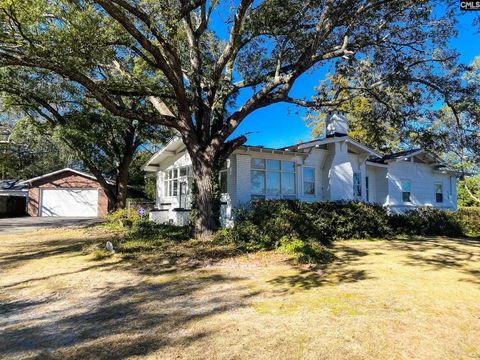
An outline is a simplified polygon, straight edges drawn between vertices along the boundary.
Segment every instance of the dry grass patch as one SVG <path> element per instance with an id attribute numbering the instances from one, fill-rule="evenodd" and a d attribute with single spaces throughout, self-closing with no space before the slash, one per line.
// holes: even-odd
<path id="1" fill-rule="evenodd" d="M 124 234 L 90 230 L 50 230 L 11 237 L 0 237 L 0 358 L 87 359 L 126 359 L 134 358 L 169 359 L 345 359 L 411 359 L 480 358 L 480 242 L 443 238 L 338 242 L 335 247 L 337 259 L 334 263 L 314 269 L 304 266 L 294 266 L 285 255 L 268 252 L 241 255 L 232 247 L 196 241 L 155 243 L 142 241 L 129 243 L 125 251 L 106 256 L 97 244 L 110 240 L 117 243 Z"/>

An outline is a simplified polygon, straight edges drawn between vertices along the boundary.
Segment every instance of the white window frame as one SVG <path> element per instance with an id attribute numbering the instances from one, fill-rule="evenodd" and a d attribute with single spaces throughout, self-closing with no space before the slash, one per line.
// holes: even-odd
<path id="1" fill-rule="evenodd" d="M 163 189 L 163 193 L 165 198 L 176 198 L 180 196 L 180 182 L 187 182 L 187 196 L 190 192 L 191 180 L 191 166 L 179 166 L 177 167 L 173 167 L 169 169 L 165 170 L 164 175 Z M 180 172 L 185 170 L 185 175 L 180 175 Z M 176 194 L 175 191 L 175 182 L 176 184 Z"/>
<path id="2" fill-rule="evenodd" d="M 265 199 L 268 197 L 277 198 L 275 197 L 286 198 L 297 198 L 297 163 L 293 160 L 286 160 L 276 159 L 260 158 L 252 157 L 250 162 L 251 166 L 251 174 L 253 171 L 264 172 L 264 193 L 254 193 L 251 186 L 251 199 Z M 269 172 L 272 173 L 278 173 L 280 177 L 280 186 L 278 194 L 269 194 L 267 190 L 267 177 Z M 282 185 L 283 173 L 289 174 L 293 174 L 294 183 L 293 185 L 294 193 L 283 193 Z M 278 161 L 280 165 L 279 170 L 268 169 L 268 161 Z M 283 162 L 292 163 L 293 165 L 293 171 L 287 171 L 283 169 Z M 255 160 L 261 160 L 264 164 L 263 168 L 254 168 L 252 165 Z"/>
<path id="3" fill-rule="evenodd" d="M 316 184 L 316 168 L 312 166 L 304 166 L 302 171 L 303 181 L 303 186 L 302 191 L 304 196 L 306 196 L 315 197 L 317 193 Z M 306 184 L 305 177 L 305 170 L 307 169 L 312 169 L 313 171 L 313 194 L 308 194 L 306 193 L 305 182 Z"/>
<path id="4" fill-rule="evenodd" d="M 353 196 L 355 200 L 362 200 L 362 173 L 359 171 L 355 171 L 353 174 Z M 358 176 L 358 184 L 355 183 L 356 176 Z M 357 193 L 358 191 L 358 195 Z"/>

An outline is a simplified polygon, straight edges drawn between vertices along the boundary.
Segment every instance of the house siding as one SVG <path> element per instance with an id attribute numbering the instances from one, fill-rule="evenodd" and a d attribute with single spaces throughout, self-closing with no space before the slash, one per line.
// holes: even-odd
<path id="1" fill-rule="evenodd" d="M 437 173 L 429 165 L 408 161 L 399 161 L 390 163 L 388 169 L 388 199 L 386 203 L 390 208 L 401 211 L 420 206 L 432 206 L 449 209 L 456 209 L 456 194 L 452 194 L 450 187 L 451 176 Z M 411 202 L 402 202 L 402 190 L 401 186 L 402 180 L 410 180 L 411 186 Z M 435 197 L 434 186 L 435 182 L 442 182 L 444 198 L 443 203 L 435 203 Z"/>
<path id="2" fill-rule="evenodd" d="M 449 209 L 456 209 L 456 177 L 436 172 L 432 165 L 409 161 L 399 161 L 386 164 L 373 164 L 366 161 L 373 153 L 345 138 L 337 139 L 320 147 L 314 146 L 305 149 L 303 154 L 286 151 L 278 154 L 277 150 L 257 148 L 243 148 L 236 151 L 229 158 L 226 164 L 227 178 L 227 193 L 222 195 L 222 225 L 227 226 L 233 225 L 234 210 L 251 202 L 251 158 L 276 159 L 296 162 L 296 198 L 302 201 L 341 200 L 354 200 L 353 184 L 355 171 L 361 174 L 361 198 L 356 200 L 367 201 L 366 190 L 366 177 L 369 176 L 369 202 L 377 203 L 401 211 L 414 207 L 429 205 Z M 160 222 L 171 221 L 182 224 L 188 220 L 183 212 L 181 217 L 175 209 L 179 207 L 178 197 L 165 197 L 163 186 L 165 171 L 187 165 L 191 165 L 190 156 L 184 151 L 167 158 L 160 165 L 160 170 L 157 174 L 157 208 L 161 210 L 152 218 Z M 304 195 L 303 168 L 312 166 L 315 170 L 315 195 Z M 402 202 L 401 179 L 410 179 L 412 184 L 412 201 L 409 205 Z M 444 191 L 444 201 L 441 205 L 435 202 L 434 184 L 437 180 L 442 182 Z M 267 199 L 281 198 L 281 195 L 266 195 Z"/>

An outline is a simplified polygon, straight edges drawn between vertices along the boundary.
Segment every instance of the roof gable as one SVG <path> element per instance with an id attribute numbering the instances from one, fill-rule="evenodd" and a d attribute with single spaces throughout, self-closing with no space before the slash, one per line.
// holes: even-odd
<path id="1" fill-rule="evenodd" d="M 98 181 L 95 176 L 92 175 L 81 171 L 70 168 L 65 168 L 49 173 L 33 178 L 22 181 L 21 184 L 31 184 L 38 181 L 46 179 L 50 177 L 69 172 L 92 180 Z M 106 182 L 109 184 L 113 184 L 113 182 L 109 181 Z"/>

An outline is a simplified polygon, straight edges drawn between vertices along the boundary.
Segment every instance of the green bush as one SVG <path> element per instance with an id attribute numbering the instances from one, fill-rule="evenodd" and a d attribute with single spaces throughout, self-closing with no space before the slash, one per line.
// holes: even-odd
<path id="1" fill-rule="evenodd" d="M 114 226 L 125 227 L 131 227 L 135 222 L 140 220 L 141 218 L 136 209 L 120 209 L 109 213 L 106 218 L 107 220 L 107 224 Z"/>
<path id="2" fill-rule="evenodd" d="M 456 213 L 456 217 L 461 226 L 463 231 L 466 235 L 473 236 L 480 236 L 480 207 L 460 207 Z"/>
<path id="3" fill-rule="evenodd" d="M 242 222 L 248 222 L 256 227 L 256 236 L 264 236 L 268 238 L 264 242 L 269 248 L 277 247 L 279 239 L 285 236 L 297 237 L 303 240 L 314 240 L 326 245 L 337 239 L 345 239 L 383 236 L 389 232 L 389 223 L 387 211 L 382 207 L 378 205 L 355 202 L 319 202 L 311 203 L 289 200 L 263 200 L 252 202 L 249 208 L 243 209 L 238 215 L 235 223 L 234 232 Z M 249 243 L 248 237 L 242 240 Z"/>
<path id="4" fill-rule="evenodd" d="M 307 242 L 300 239 L 285 236 L 280 239 L 280 246 L 278 250 L 283 253 L 291 256 L 298 261 L 302 263 L 326 263 L 330 262 L 334 260 L 335 256 L 331 250 L 324 246 L 316 242 Z"/>
<path id="5" fill-rule="evenodd" d="M 130 235 L 131 237 L 150 238 L 166 239 L 170 240 L 181 241 L 187 240 L 191 238 L 192 229 L 187 226 L 178 226 L 170 224 L 158 224 L 152 221 L 144 219 L 139 219 L 133 223 Z"/>
<path id="6" fill-rule="evenodd" d="M 438 235 L 443 236 L 463 236 L 464 234 L 461 224 L 458 220 L 457 215 L 453 212 L 438 209 L 430 207 L 425 207 L 406 212 L 405 214 L 394 214 L 390 215 L 390 225 L 394 233 L 401 234 L 408 234 L 434 236 Z"/>
<path id="7" fill-rule="evenodd" d="M 238 247 L 247 251 L 278 249 L 293 254 L 305 254 L 297 258 L 304 260 L 316 258 L 315 246 L 321 246 L 317 249 L 321 254 L 325 246 L 338 239 L 371 238 L 385 237 L 398 234 L 427 235 L 461 236 L 465 233 L 464 229 L 468 228 L 470 232 L 478 231 L 478 212 L 466 211 L 457 213 L 431 208 L 423 208 L 410 211 L 404 214 L 390 214 L 387 209 L 379 205 L 352 201 L 322 202 L 309 203 L 290 200 L 262 200 L 252 202 L 249 207 L 244 208 L 239 211 L 232 229 L 223 229 L 215 234 L 215 241 L 224 243 L 231 242 L 235 243 Z"/>

